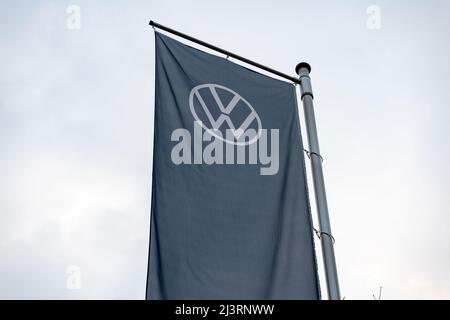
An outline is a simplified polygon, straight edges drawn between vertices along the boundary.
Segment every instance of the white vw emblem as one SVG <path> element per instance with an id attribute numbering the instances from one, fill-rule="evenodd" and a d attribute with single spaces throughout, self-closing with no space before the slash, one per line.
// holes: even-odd
<path id="1" fill-rule="evenodd" d="M 190 109 L 194 119 L 200 123 L 202 127 L 212 135 L 227 143 L 238 145 L 250 145 L 257 141 L 261 135 L 261 122 L 259 116 L 249 102 L 236 92 L 226 87 L 216 84 L 203 84 L 195 87 L 191 90 L 189 100 Z M 231 140 L 226 139 L 224 135 L 217 134 L 218 130 L 225 126 L 228 126 L 231 130 L 235 139 Z M 253 136 L 246 135 L 249 141 L 239 140 L 249 129 L 253 129 Z M 228 104 L 224 105 L 225 100 L 224 95 L 227 97 Z"/>

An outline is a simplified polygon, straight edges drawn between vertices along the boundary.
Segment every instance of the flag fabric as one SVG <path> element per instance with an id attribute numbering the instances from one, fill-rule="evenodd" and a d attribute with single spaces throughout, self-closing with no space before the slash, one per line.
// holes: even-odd
<path id="1" fill-rule="evenodd" d="M 295 88 L 293 84 L 278 80 L 251 70 L 218 56 L 190 47 L 155 31 L 156 44 L 155 117 L 150 242 L 146 297 L 150 299 L 319 299 L 320 295 L 301 135 Z"/>

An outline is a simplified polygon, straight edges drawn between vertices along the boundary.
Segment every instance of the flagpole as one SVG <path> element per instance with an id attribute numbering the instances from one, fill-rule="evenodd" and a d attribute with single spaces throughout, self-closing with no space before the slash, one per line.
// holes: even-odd
<path id="1" fill-rule="evenodd" d="M 340 292 L 334 250 L 334 239 L 332 235 L 329 216 L 322 165 L 322 159 L 320 152 L 315 117 L 314 113 L 313 96 L 310 77 L 311 68 L 308 63 L 302 62 L 297 65 L 295 69 L 299 76 L 301 93 L 301 98 L 303 105 L 308 139 L 310 160 L 312 171 L 313 180 L 318 217 L 320 229 L 319 233 L 321 241 L 328 295 L 329 300 L 340 300 Z"/>

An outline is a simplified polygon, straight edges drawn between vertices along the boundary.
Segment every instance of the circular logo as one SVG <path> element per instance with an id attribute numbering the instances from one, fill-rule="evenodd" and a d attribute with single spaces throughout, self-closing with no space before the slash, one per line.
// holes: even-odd
<path id="1" fill-rule="evenodd" d="M 227 143 L 238 145 L 249 145 L 254 143 L 260 138 L 262 130 L 261 121 L 255 110 L 249 102 L 236 92 L 224 86 L 216 84 L 202 84 L 193 88 L 190 93 L 189 100 L 190 110 L 195 120 L 211 135 Z M 232 138 L 228 135 L 223 133 L 227 128 L 231 132 Z"/>

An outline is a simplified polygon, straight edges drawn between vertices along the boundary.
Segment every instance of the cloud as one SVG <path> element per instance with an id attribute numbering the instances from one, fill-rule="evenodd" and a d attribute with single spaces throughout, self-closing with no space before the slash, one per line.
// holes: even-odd
<path id="1" fill-rule="evenodd" d="M 288 73 L 303 59 L 311 63 L 319 134 L 323 156 L 331 219 L 336 242 L 336 251 L 343 295 L 350 299 L 367 299 L 383 285 L 383 298 L 450 298 L 450 287 L 447 272 L 450 266 L 448 192 L 450 181 L 448 135 L 448 57 L 450 48 L 447 42 L 449 5 L 443 2 L 428 4 L 416 2 L 395 3 L 380 1 L 382 23 L 380 31 L 366 29 L 366 4 L 357 1 L 335 4 L 308 1 L 264 2 L 257 5 L 235 1 L 218 4 L 209 2 L 163 1 L 115 1 L 37 2 L 5 1 L 0 4 L 1 37 L 0 50 L 0 277 L 0 298 L 144 298 L 147 262 L 153 124 L 154 60 L 153 33 L 147 22 L 152 19 Z M 73 31 L 66 29 L 66 6 L 77 3 L 81 9 L 81 30 Z M 71 264 L 81 267 L 81 290 L 68 290 L 66 270 Z M 322 289 L 326 287 L 321 268 Z M 223 22 L 233 16 L 233 23 Z"/>

